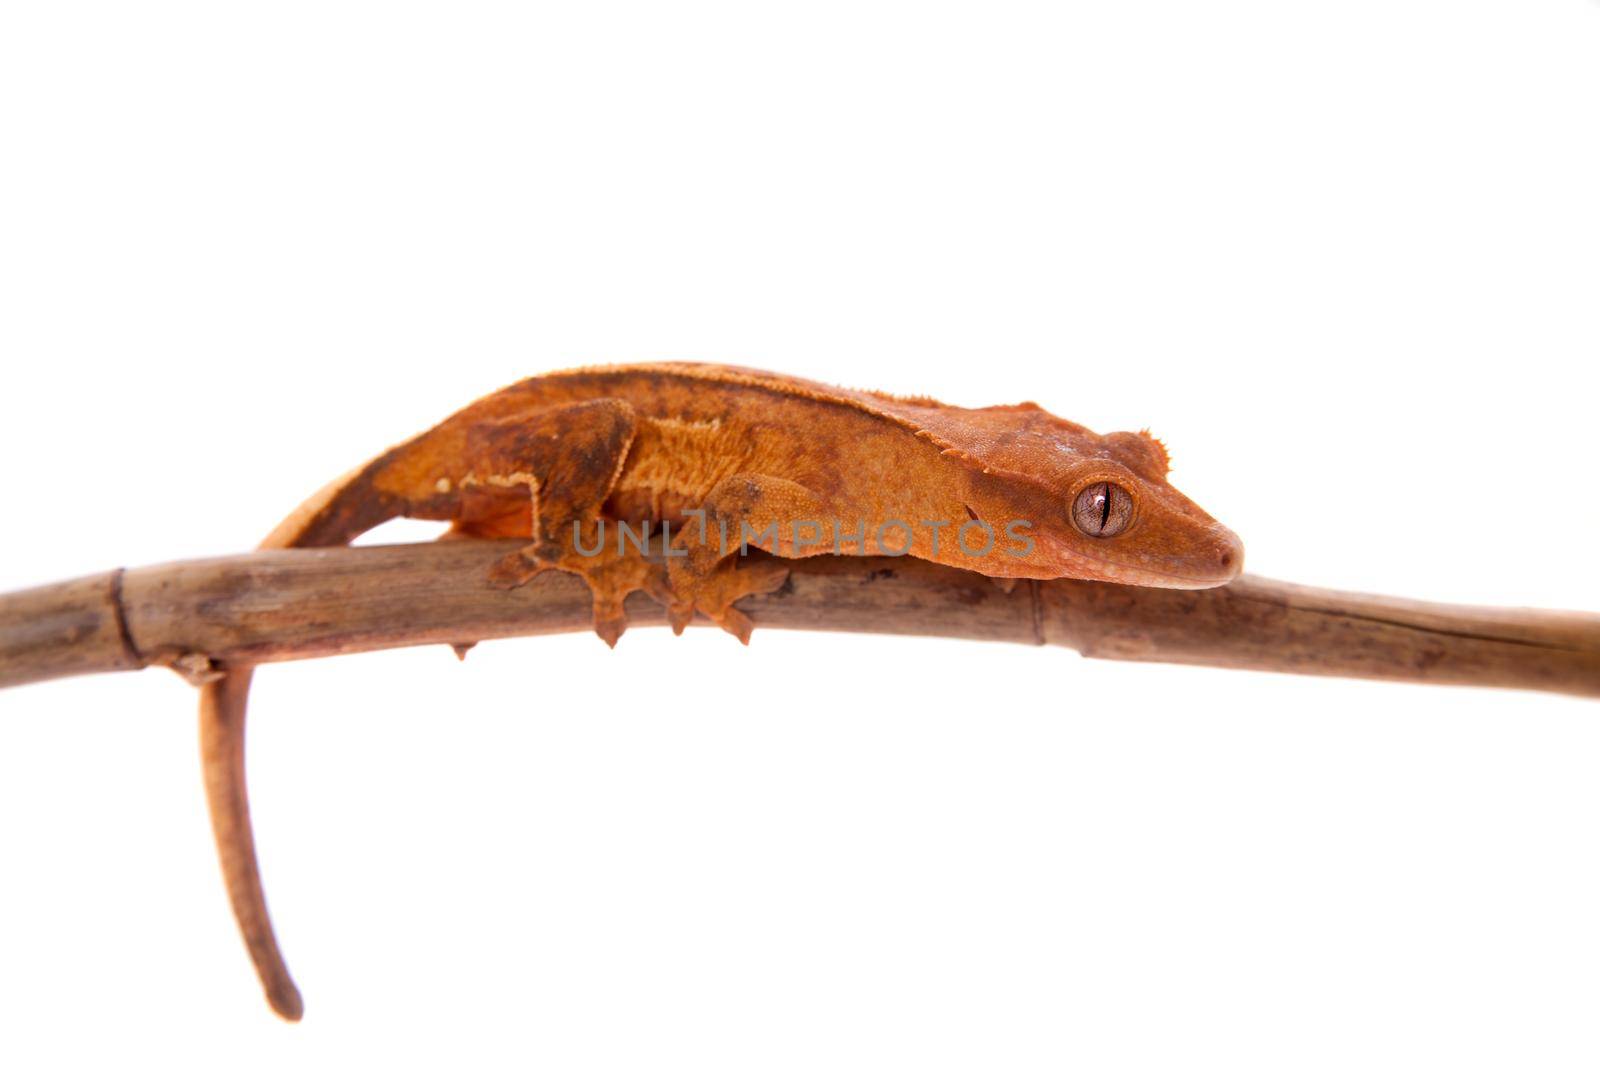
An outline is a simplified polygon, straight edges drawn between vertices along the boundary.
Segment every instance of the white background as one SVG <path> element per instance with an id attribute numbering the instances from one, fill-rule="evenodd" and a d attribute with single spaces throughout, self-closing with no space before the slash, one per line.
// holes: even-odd
<path id="1" fill-rule="evenodd" d="M 1315 4 L 1215 3 L 668 5 L 29 4 L 0 8 L 0 454 L 4 463 L 0 588 L 249 547 L 305 495 L 356 462 L 517 377 L 579 363 L 674 358 L 736 362 L 973 405 L 1030 399 L 1100 430 L 1152 427 L 1173 446 L 1176 484 L 1243 535 L 1251 571 L 1309 583 L 1470 602 L 1600 609 L 1594 367 L 1600 352 L 1600 7 L 1591 2 L 1403 0 Z M 718 632 L 634 631 L 612 652 L 588 634 L 481 646 L 463 666 L 441 647 L 271 667 L 259 674 L 249 757 L 271 909 L 309 1009 L 297 1028 L 267 1012 L 227 911 L 204 818 L 189 686 L 165 672 L 73 680 L 0 693 L 0 1060 L 377 1061 L 756 1064 L 1595 1063 L 1600 1049 L 1600 705 L 1567 698 L 1082 661 L 1064 650 L 762 631 L 747 650 Z"/>

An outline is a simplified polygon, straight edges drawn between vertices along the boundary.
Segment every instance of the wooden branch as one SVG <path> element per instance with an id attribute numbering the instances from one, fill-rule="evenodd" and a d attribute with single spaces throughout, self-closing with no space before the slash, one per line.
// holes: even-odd
<path id="1" fill-rule="evenodd" d="M 1093 657 L 1432 683 L 1511 687 L 1600 697 L 1600 615 L 1443 605 L 1303 587 L 1247 575 L 1224 588 L 1196 592 L 1147 589 L 1081 581 L 1018 582 L 1010 592 L 984 577 L 907 558 L 825 557 L 795 562 L 787 587 L 740 603 L 761 627 L 921 635 L 1066 646 Z M 506 549 L 504 543 L 462 541 L 368 548 L 283 550 L 117 571 L 0 596 L 0 687 L 71 675 L 166 665 L 202 681 L 221 667 L 431 643 L 462 645 L 493 638 L 585 630 L 591 625 L 589 595 L 578 578 L 551 572 L 510 593 L 488 587 L 483 574 Z M 637 593 L 627 604 L 630 626 L 664 623 L 662 608 Z"/>

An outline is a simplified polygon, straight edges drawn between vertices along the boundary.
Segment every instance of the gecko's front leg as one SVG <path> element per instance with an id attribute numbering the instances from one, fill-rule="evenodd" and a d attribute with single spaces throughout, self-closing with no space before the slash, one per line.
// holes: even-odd
<path id="1" fill-rule="evenodd" d="M 766 475 L 746 474 L 725 478 L 705 497 L 700 514 L 674 538 L 674 551 L 668 561 L 667 613 L 675 633 L 681 633 L 698 611 L 747 644 L 754 625 L 751 619 L 732 605 L 744 596 L 777 591 L 788 578 L 789 568 L 773 556 L 793 556 L 803 554 L 794 546 L 796 524 L 813 523 L 820 534 L 820 505 L 814 494 L 794 481 Z M 749 548 L 763 548 L 772 555 L 750 554 Z"/>

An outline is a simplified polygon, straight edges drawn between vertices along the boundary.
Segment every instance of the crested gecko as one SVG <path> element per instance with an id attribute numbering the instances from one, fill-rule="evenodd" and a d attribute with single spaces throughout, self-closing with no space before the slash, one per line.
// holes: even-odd
<path id="1" fill-rule="evenodd" d="M 625 629 L 624 599 L 638 589 L 664 603 L 676 633 L 699 614 L 746 641 L 752 621 L 734 605 L 743 596 L 779 589 L 788 574 L 782 561 L 829 552 L 914 556 L 1000 580 L 1078 578 L 1145 586 L 1201 588 L 1223 584 L 1241 572 L 1240 539 L 1167 483 L 1167 450 L 1147 432 L 1098 434 L 1029 403 L 972 409 L 875 392 L 837 388 L 758 370 L 689 363 L 589 367 L 528 378 L 476 402 L 323 488 L 268 534 L 263 549 L 343 545 L 392 517 L 450 522 L 448 537 L 520 539 L 484 578 L 495 587 L 512 588 L 551 568 L 579 575 L 593 592 L 595 632 L 612 645 Z M 251 668 L 224 664 L 224 674 L 202 686 L 200 728 L 207 800 L 231 904 L 271 1007 L 288 1020 L 301 1017 L 303 1003 L 276 943 L 266 908 L 250 825 L 244 770 L 244 723 Z M 663 552 L 649 556 L 640 549 L 652 533 L 664 537 Z"/>

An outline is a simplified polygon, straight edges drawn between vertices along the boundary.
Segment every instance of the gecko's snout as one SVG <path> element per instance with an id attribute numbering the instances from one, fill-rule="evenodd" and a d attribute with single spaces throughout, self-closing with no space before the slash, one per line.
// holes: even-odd
<path id="1" fill-rule="evenodd" d="M 1222 525 L 1213 522 L 1191 528 L 1184 546 L 1169 556 L 1169 561 L 1177 565 L 1165 568 L 1171 581 L 1166 584 L 1174 588 L 1202 589 L 1225 585 L 1239 576 L 1243 569 L 1244 547 L 1238 535 Z"/>

